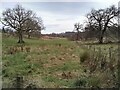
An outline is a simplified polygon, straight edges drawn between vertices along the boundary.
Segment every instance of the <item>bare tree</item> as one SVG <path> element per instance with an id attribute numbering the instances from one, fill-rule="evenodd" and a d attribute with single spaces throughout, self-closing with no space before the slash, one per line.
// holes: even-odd
<path id="1" fill-rule="evenodd" d="M 44 26 L 41 18 L 36 17 L 32 18 L 29 18 L 26 22 L 25 20 L 24 28 L 24 32 L 25 30 L 28 36 L 29 39 L 31 35 L 31 33 L 38 32 L 36 33 L 41 33 L 41 30 L 45 29 L 44 28 Z"/>
<path id="2" fill-rule="evenodd" d="M 34 14 L 33 13 L 31 10 L 25 10 L 22 6 L 18 5 L 16 7 L 12 9 L 8 9 L 6 10 L 2 13 L 3 17 L 1 21 L 3 25 L 7 26 L 11 28 L 12 28 L 17 31 L 19 39 L 18 43 L 24 43 L 23 39 L 24 25 L 26 21 L 30 18 L 32 18 L 36 15 Z"/>
<path id="3" fill-rule="evenodd" d="M 79 39 L 80 30 L 82 30 L 83 25 L 79 23 L 75 23 L 74 26 L 75 30 L 77 31 L 77 35 L 76 40 L 80 40 Z"/>
<path id="4" fill-rule="evenodd" d="M 92 39 L 97 40 L 95 39 L 100 37 L 98 37 L 99 35 L 98 26 L 94 26 L 96 25 L 90 23 L 86 23 L 84 30 L 85 34 L 85 38 L 84 36 L 85 40 L 89 39 L 94 40 Z"/>
<path id="5" fill-rule="evenodd" d="M 97 27 L 96 30 L 98 30 L 99 34 L 99 38 L 97 39 L 99 39 L 99 43 L 103 43 L 103 40 L 104 34 L 108 27 L 114 24 L 115 20 L 114 22 L 115 16 L 116 18 L 118 14 L 118 10 L 114 5 L 110 7 L 105 9 L 93 10 L 95 9 L 91 10 L 91 12 L 87 14 L 88 21 L 90 24 L 91 25 Z"/>

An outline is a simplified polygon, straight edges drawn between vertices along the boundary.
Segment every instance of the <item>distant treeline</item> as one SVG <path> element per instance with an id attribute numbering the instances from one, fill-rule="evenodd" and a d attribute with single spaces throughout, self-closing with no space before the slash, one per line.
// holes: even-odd
<path id="1" fill-rule="evenodd" d="M 65 38 L 69 38 L 67 39 L 74 41 L 78 39 L 79 40 L 96 40 L 98 38 L 99 34 L 99 32 L 97 32 L 94 30 L 90 30 L 90 28 L 85 27 L 84 31 L 79 32 L 79 34 L 78 36 L 79 36 L 77 39 L 77 34 L 78 34 L 77 32 L 68 32 L 56 34 L 57 33 L 45 34 L 40 35 L 42 36 L 57 37 Z M 109 28 L 110 29 L 105 32 L 105 37 L 103 38 L 107 40 L 105 41 L 111 42 L 109 41 L 113 42 L 111 41 L 117 41 L 118 39 L 118 27 L 116 26 L 112 26 Z"/>
<path id="2" fill-rule="evenodd" d="M 26 32 L 24 35 L 29 38 L 30 38 L 30 36 L 32 37 L 36 37 L 39 38 L 43 36 L 55 37 L 66 38 L 70 40 L 75 41 L 76 39 L 81 40 L 96 40 L 99 35 L 99 32 L 95 32 L 94 30 L 90 30 L 90 28 L 85 27 L 84 31 L 81 31 L 79 34 L 79 36 L 77 39 L 77 34 L 79 33 L 76 32 L 68 32 L 62 33 L 56 34 L 58 33 L 45 34 L 41 34 L 41 32 L 36 32 L 38 31 L 34 32 L 32 32 L 28 35 L 31 35 L 29 36 L 27 36 L 28 34 Z M 112 26 L 109 28 L 110 29 L 106 31 L 105 36 L 104 38 L 109 41 L 114 41 L 118 40 L 118 27 L 114 26 Z M 4 29 L 2 29 L 2 33 L 6 33 L 8 37 L 9 36 L 12 35 L 12 36 L 16 36 L 17 38 L 17 32 L 12 30 L 8 28 Z"/>

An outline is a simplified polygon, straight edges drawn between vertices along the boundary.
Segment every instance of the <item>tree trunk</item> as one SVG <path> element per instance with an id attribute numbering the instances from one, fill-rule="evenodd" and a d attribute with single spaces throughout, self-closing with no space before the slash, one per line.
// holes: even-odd
<path id="1" fill-rule="evenodd" d="M 103 37 L 102 35 L 99 39 L 99 43 L 102 44 L 103 42 Z"/>
<path id="2" fill-rule="evenodd" d="M 28 39 L 30 39 L 30 33 L 28 31 Z"/>
<path id="3" fill-rule="evenodd" d="M 21 29 L 19 33 L 18 31 L 19 39 L 18 43 L 24 43 L 23 38 L 23 36 L 21 31 Z"/>
<path id="4" fill-rule="evenodd" d="M 79 31 L 77 29 L 77 34 L 76 41 L 79 40 Z"/>
<path id="5" fill-rule="evenodd" d="M 102 30 L 100 34 L 99 41 L 100 44 L 104 43 L 103 42 L 104 34 L 105 30 Z"/>
<path id="6" fill-rule="evenodd" d="M 103 39 L 105 31 L 106 31 L 107 27 L 109 21 L 108 20 L 105 24 L 103 31 L 102 29 L 100 34 L 99 43 L 102 44 L 103 43 Z M 100 27 L 100 29 L 101 29 L 101 28 Z"/>

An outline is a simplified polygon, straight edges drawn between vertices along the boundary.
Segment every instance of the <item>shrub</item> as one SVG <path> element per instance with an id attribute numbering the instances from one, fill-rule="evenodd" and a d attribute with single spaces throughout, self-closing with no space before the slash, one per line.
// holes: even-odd
<path id="1" fill-rule="evenodd" d="M 74 84 L 75 87 L 86 87 L 87 82 L 86 78 L 79 78 L 81 79 L 77 80 L 76 81 Z"/>
<path id="2" fill-rule="evenodd" d="M 32 90 L 30 89 L 35 90 L 37 89 L 37 86 L 34 84 L 30 83 L 25 89 L 28 90 Z"/>
<path id="3" fill-rule="evenodd" d="M 82 64 L 85 60 L 89 59 L 89 53 L 86 51 L 85 51 L 81 54 L 80 58 L 80 62 L 82 62 Z"/>
<path id="4" fill-rule="evenodd" d="M 88 80 L 89 86 L 92 87 L 99 87 L 100 85 L 100 79 L 97 77 L 90 77 Z"/>

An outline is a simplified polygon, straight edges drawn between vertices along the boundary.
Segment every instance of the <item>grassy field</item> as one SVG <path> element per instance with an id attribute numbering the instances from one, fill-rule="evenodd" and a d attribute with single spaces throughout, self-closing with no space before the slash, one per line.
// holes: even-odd
<path id="1" fill-rule="evenodd" d="M 25 87 L 31 83 L 36 85 L 36 87 L 55 88 L 66 87 L 64 88 L 71 87 L 93 87 L 91 86 L 98 87 L 110 87 L 115 86 L 116 81 L 116 77 L 114 80 L 112 77 L 109 71 L 102 72 L 101 69 L 96 69 L 96 71 L 91 73 L 89 69 L 91 68 L 89 63 L 94 61 L 94 60 L 95 56 L 99 59 L 95 53 L 100 50 L 103 50 L 100 52 L 105 52 L 106 58 L 109 63 L 109 48 L 113 47 L 111 48 L 116 52 L 114 53 L 116 56 L 117 45 L 79 45 L 72 41 L 68 41 L 68 40 L 64 38 L 60 39 L 47 39 L 49 40 L 38 39 L 32 38 L 34 39 L 25 39 L 25 44 L 17 44 L 17 39 L 13 37 L 8 38 L 4 37 L 2 41 L 2 52 L 3 56 L 2 58 L 3 68 L 2 73 L 3 71 L 2 77 L 3 75 L 3 87 L 13 87 L 14 80 L 17 75 L 23 76 L 24 80 L 24 84 L 23 86 Z M 114 64 L 116 65 L 117 60 L 115 55 L 115 59 Z M 98 61 L 96 65 L 100 66 Z M 106 79 L 106 81 L 102 80 Z M 85 61 L 86 59 L 86 62 L 82 62 Z M 90 57 L 93 56 L 94 56 L 94 57 Z"/>

